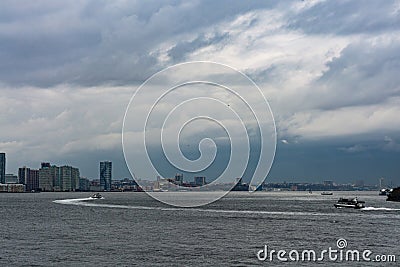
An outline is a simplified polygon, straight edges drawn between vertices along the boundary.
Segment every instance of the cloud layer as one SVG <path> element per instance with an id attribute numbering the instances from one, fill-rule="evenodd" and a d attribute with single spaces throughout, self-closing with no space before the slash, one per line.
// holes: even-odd
<path id="1" fill-rule="evenodd" d="M 172 64 L 194 60 L 208 60 L 227 64 L 247 74 L 260 86 L 270 103 L 275 116 L 280 143 L 283 150 L 302 144 L 328 144 L 336 155 L 364 153 L 368 151 L 379 151 L 397 156 L 400 133 L 399 105 L 400 97 L 400 1 L 309 1 L 261 1 L 223 1 L 171 1 L 167 2 L 147 1 L 72 1 L 68 2 L 38 1 L 27 3 L 16 1 L 1 1 L 0 7 L 0 105 L 3 111 L 0 116 L 0 150 L 7 152 L 10 158 L 8 172 L 14 172 L 22 164 L 38 165 L 40 161 L 71 159 L 72 164 L 78 164 L 84 158 L 91 157 L 91 162 L 107 158 L 107 152 L 122 162 L 120 136 L 124 111 L 134 90 L 152 74 Z M 83 174 L 92 177 L 97 177 L 97 165 Z M 386 175 L 394 179 L 396 169 L 392 168 Z M 121 170 L 116 176 L 128 176 L 126 170 Z M 364 171 L 359 176 L 369 176 Z M 295 177 L 296 167 L 292 167 Z"/>

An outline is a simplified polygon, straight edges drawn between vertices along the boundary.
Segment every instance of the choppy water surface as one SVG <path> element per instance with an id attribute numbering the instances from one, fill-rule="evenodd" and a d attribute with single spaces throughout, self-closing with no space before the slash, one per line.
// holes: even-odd
<path id="1" fill-rule="evenodd" d="M 144 193 L 102 193 L 104 199 L 89 199 L 90 193 L 0 194 L 0 222 L 1 226 L 0 257 L 0 266 L 74 266 L 78 265 L 91 266 L 137 265 L 142 266 L 229 266 L 280 265 L 305 266 L 323 263 L 297 262 L 281 263 L 276 259 L 272 262 L 260 262 L 255 254 L 266 245 L 272 249 L 297 250 L 312 249 L 318 251 L 331 247 L 336 248 L 336 241 L 340 238 L 345 238 L 348 243 L 348 249 L 371 250 L 375 254 L 397 254 L 397 263 L 325 262 L 329 265 L 356 266 L 395 266 L 399 264 L 400 256 L 398 241 L 400 234 L 400 203 L 386 202 L 384 197 L 378 196 L 376 192 L 335 192 L 333 196 L 322 196 L 317 192 L 259 192 L 255 193 L 235 192 L 212 204 L 204 207 L 187 209 L 168 206 L 153 200 Z M 351 197 L 356 196 L 365 201 L 367 208 L 362 210 L 344 209 L 335 209 L 333 205 L 339 197 Z M 162 192 L 176 198 L 183 193 Z"/>

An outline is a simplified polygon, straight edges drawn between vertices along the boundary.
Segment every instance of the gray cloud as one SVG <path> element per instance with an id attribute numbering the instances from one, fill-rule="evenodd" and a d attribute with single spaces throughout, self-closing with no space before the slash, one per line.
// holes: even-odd
<path id="1" fill-rule="evenodd" d="M 313 103 L 327 109 L 358 105 L 375 104 L 384 102 L 389 98 L 400 95 L 400 79 L 398 72 L 400 65 L 400 39 L 389 36 L 383 36 L 374 40 L 364 40 L 350 45 L 343 50 L 339 57 L 335 58 L 327 64 L 329 68 L 313 86 L 315 89 Z"/>
<path id="2" fill-rule="evenodd" d="M 163 3 L 155 1 L 145 2 L 101 1 L 63 2 L 42 1 L 29 4 L 11 1 L 2 3 L 0 8 L 3 15 L 0 24 L 0 81 L 12 85 L 30 85 L 45 87 L 66 83 L 89 86 L 103 84 L 130 84 L 142 81 L 161 68 L 156 60 L 159 44 L 169 40 L 177 41 L 176 38 L 185 33 L 194 33 L 203 28 L 251 9 L 265 6 L 270 4 L 253 2 L 249 3 L 235 2 L 231 3 L 221 2 L 216 3 L 195 1 L 189 2 L 174 1 Z M 179 54 L 179 48 L 185 45 L 179 45 L 172 53 Z"/>
<path id="3" fill-rule="evenodd" d="M 357 1 L 346 0 L 342 1 L 321 1 L 307 9 L 301 11 L 289 20 L 287 27 L 300 30 L 312 34 L 337 34 L 341 35 L 362 34 L 375 34 L 391 30 L 400 30 L 400 26 L 398 22 L 400 18 L 400 9 L 399 2 L 395 0 L 380 2 L 371 0 L 365 1 Z"/>
<path id="4" fill-rule="evenodd" d="M 377 152 L 377 159 L 393 176 L 396 170 L 388 165 L 398 150 L 399 137 L 400 61 L 399 15 L 400 5 L 398 1 L 305 1 L 189 1 L 145 1 L 72 1 L 66 2 L 44 1 L 27 2 L 17 1 L 1 1 L 0 9 L 0 101 L 3 111 L 1 116 L 0 150 L 10 153 L 12 171 L 25 162 L 36 165 L 43 159 L 68 160 L 73 163 L 85 162 L 92 164 L 108 154 L 116 160 L 121 158 L 120 132 L 124 109 L 135 87 L 151 75 L 169 65 L 188 60 L 211 60 L 231 65 L 250 75 L 259 85 L 270 102 L 277 121 L 279 138 L 288 141 L 280 144 L 282 155 L 273 174 L 286 173 L 289 167 L 304 173 L 313 166 L 310 162 L 325 154 L 318 150 L 318 144 L 334 151 L 335 156 L 354 162 L 360 166 L 366 160 L 357 156 L 372 151 Z M 305 154 L 304 169 L 292 162 L 291 151 L 298 156 Z M 97 176 L 97 166 L 93 169 L 85 167 L 83 174 L 92 177 Z M 126 168 L 119 175 L 126 176 Z M 333 170 L 337 175 L 346 176 Z"/>

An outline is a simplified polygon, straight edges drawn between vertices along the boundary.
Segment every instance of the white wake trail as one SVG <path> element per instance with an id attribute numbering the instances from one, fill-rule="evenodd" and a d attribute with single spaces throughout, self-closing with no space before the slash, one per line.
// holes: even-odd
<path id="1" fill-rule="evenodd" d="M 393 208 L 377 207 L 367 207 L 360 209 L 363 211 L 400 211 L 400 209 Z"/>
<path id="2" fill-rule="evenodd" d="M 55 203 L 67 205 L 73 205 L 89 207 L 97 207 L 110 208 L 125 209 L 148 210 L 175 211 L 190 211 L 203 212 L 214 213 L 235 214 L 256 215 L 254 214 L 265 215 L 278 215 L 301 216 L 331 216 L 336 214 L 334 213 L 323 213 L 313 212 L 291 211 L 268 211 L 246 210 L 235 210 L 211 209 L 189 208 L 162 207 L 137 206 L 133 205 L 127 205 L 107 204 L 99 203 L 98 199 L 94 199 L 89 197 L 89 198 L 70 199 L 56 200 L 52 201 Z M 400 209 L 379 207 L 380 208 L 372 207 L 366 207 L 359 210 L 364 211 L 400 211 Z M 351 216 L 351 214 L 343 214 L 340 216 Z"/>
<path id="3" fill-rule="evenodd" d="M 294 212 L 274 211 L 268 211 L 246 210 L 228 210 L 210 209 L 188 208 L 161 207 L 138 206 L 130 205 L 125 205 L 107 204 L 97 203 L 97 199 L 89 198 L 82 198 L 78 199 L 73 199 L 55 200 L 52 202 L 67 205 L 75 205 L 89 207 L 102 207 L 107 208 L 130 209 L 151 210 L 174 211 L 186 211 L 207 212 L 211 213 L 240 214 L 248 214 L 246 215 L 254 214 L 277 215 L 305 216 L 328 216 L 329 214 L 324 213 L 302 212 L 292 211 Z"/>

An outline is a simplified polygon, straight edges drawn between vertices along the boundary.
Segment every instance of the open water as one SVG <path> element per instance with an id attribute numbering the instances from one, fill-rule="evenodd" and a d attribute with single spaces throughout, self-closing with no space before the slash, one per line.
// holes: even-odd
<path id="1" fill-rule="evenodd" d="M 334 196 L 323 196 L 318 192 L 258 192 L 254 193 L 240 192 L 232 192 L 221 200 L 200 208 L 177 208 L 165 205 L 150 198 L 144 193 L 128 192 L 124 193 L 102 193 L 104 199 L 89 199 L 90 193 L 48 193 L 0 194 L 0 266 L 288 266 L 311 266 L 315 265 L 336 266 L 400 266 L 400 203 L 386 202 L 384 196 L 378 196 L 377 192 L 334 192 Z M 388 263 L 329 260 L 327 254 L 322 261 L 295 261 L 281 262 L 274 254 L 272 260 L 259 261 L 256 254 L 267 245 L 269 250 L 284 250 L 288 253 L 292 250 L 315 250 L 319 258 L 321 250 L 337 249 L 337 239 L 345 239 L 348 245 L 341 250 L 372 250 L 371 259 L 375 260 L 375 255 L 396 255 L 396 262 Z M 357 196 L 366 202 L 366 208 L 361 210 L 349 209 L 337 209 L 332 206 L 339 197 L 352 197 Z M 160 192 L 176 197 L 186 192 Z"/>

